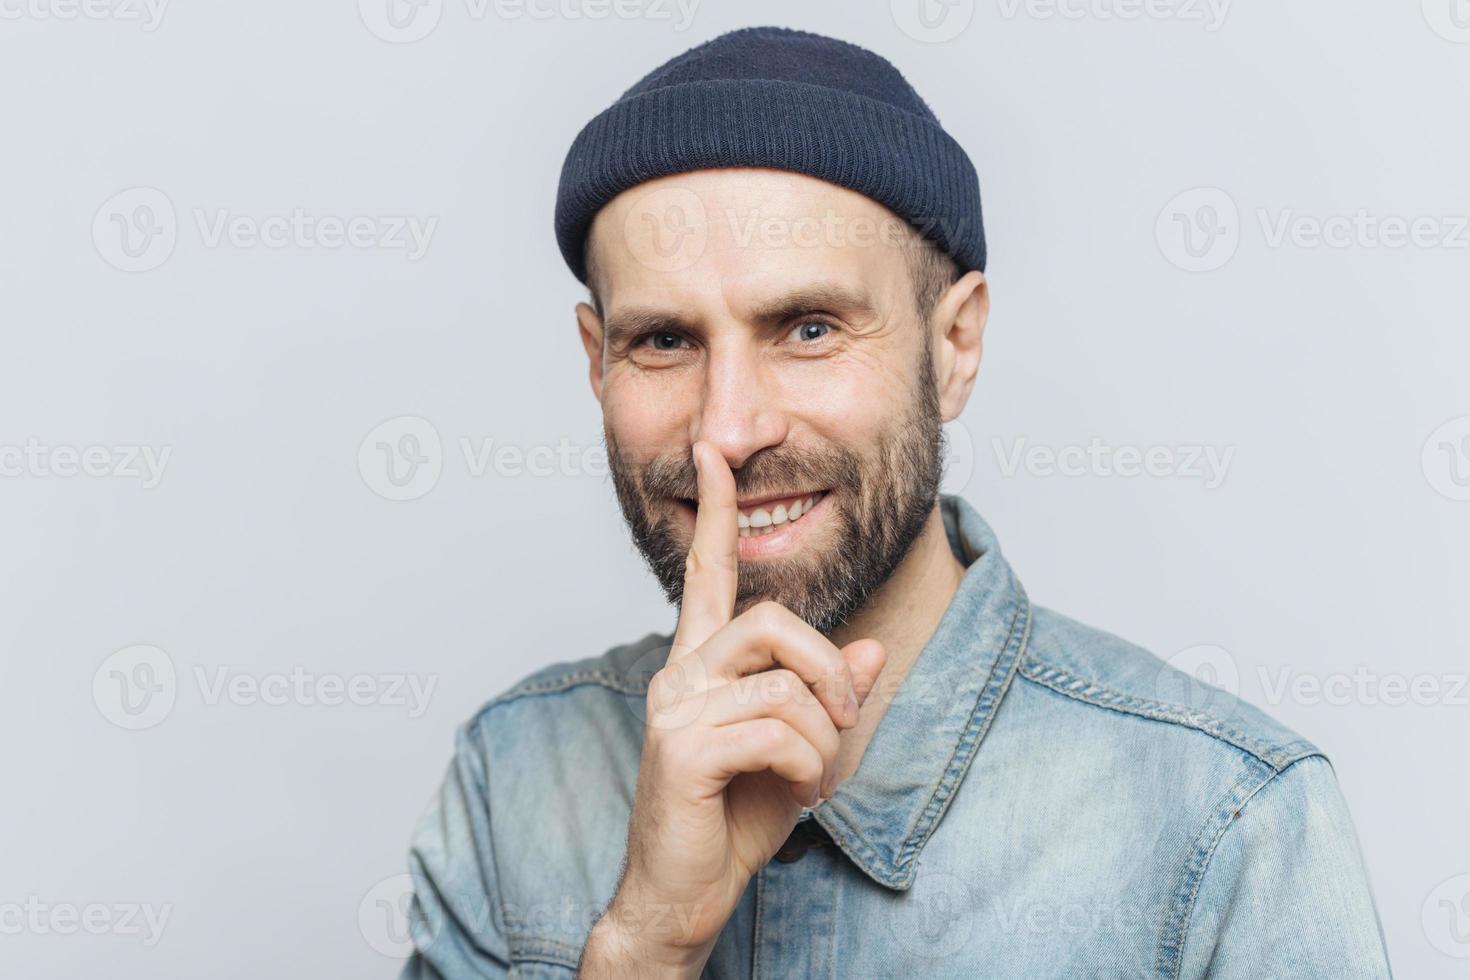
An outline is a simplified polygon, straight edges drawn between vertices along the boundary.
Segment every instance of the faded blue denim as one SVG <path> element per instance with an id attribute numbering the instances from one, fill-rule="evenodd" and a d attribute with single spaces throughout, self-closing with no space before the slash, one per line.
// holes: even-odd
<path id="1" fill-rule="evenodd" d="M 1390 976 L 1379 922 L 1351 822 L 1328 761 L 1318 748 L 1242 701 L 1197 683 L 1134 645 L 1031 604 L 985 523 L 967 501 L 946 494 L 940 501 L 951 548 L 968 568 L 960 588 L 880 725 L 856 774 L 819 808 L 802 813 L 831 838 L 792 861 L 774 860 L 752 881 L 716 946 L 704 975 L 717 978 L 924 977 L 1351 980 Z M 572 977 L 589 928 L 617 885 L 640 750 L 646 680 L 663 662 L 670 635 L 652 634 L 600 657 L 543 669 L 491 702 L 458 732 L 455 759 L 412 840 L 415 953 L 404 978 Z"/>

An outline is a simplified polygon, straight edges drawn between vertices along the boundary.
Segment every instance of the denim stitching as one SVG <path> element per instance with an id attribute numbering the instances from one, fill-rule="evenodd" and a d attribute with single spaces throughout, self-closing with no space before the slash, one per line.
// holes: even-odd
<path id="1" fill-rule="evenodd" d="M 1103 708 L 1192 728 L 1224 741 L 1248 753 L 1279 772 L 1299 759 L 1320 752 L 1317 748 L 1304 740 L 1298 740 L 1281 745 L 1269 744 L 1206 713 L 1177 705 L 1126 695 L 1073 676 L 1060 668 L 1050 666 L 1033 658 L 1020 670 L 1023 676 L 1062 695 Z"/>
<path id="2" fill-rule="evenodd" d="M 911 862 L 933 832 L 974 757 L 975 752 L 994 719 L 999 702 L 1013 679 L 1026 650 L 1032 620 L 1029 599 L 1021 585 L 1012 578 L 1014 606 L 1008 633 L 988 680 L 981 690 L 969 723 L 910 836 L 901 849 L 895 861 L 895 867 L 909 870 L 891 878 L 898 883 L 911 883 L 916 868 Z M 1024 616 L 1024 624 L 1018 635 L 1017 624 Z"/>
<path id="3" fill-rule="evenodd" d="M 552 678 L 515 687 L 486 704 L 487 709 L 525 697 L 561 693 L 576 687 L 588 685 L 597 685 L 625 695 L 647 694 L 647 682 L 631 683 L 625 678 L 602 669 L 583 669 L 556 676 Z"/>
<path id="4" fill-rule="evenodd" d="M 544 963 L 576 970 L 581 954 L 581 950 L 575 950 L 568 944 L 552 938 L 526 934 L 517 934 L 507 937 L 510 950 L 510 958 L 513 964 L 529 962 Z"/>
<path id="5" fill-rule="evenodd" d="M 967 746 L 978 746 L 993 719 L 1001 699 L 1007 690 L 1023 657 L 1029 637 L 1032 618 L 1029 599 L 1013 575 L 1006 580 L 1012 589 L 1012 614 L 1007 636 L 992 668 L 991 675 L 977 697 L 976 706 L 945 771 L 941 776 L 914 827 L 893 861 L 893 871 L 887 871 L 888 864 L 878 852 L 861 839 L 843 832 L 850 829 L 843 818 L 835 812 L 820 822 L 839 847 L 863 863 L 871 876 L 889 887 L 902 889 L 911 884 L 914 872 L 913 857 L 922 847 L 937 825 L 937 819 L 947 806 L 948 794 L 940 794 L 948 783 L 953 790 L 968 767 L 968 760 L 973 758 L 972 750 L 963 764 L 958 762 Z M 1017 624 L 1024 616 L 1024 628 L 1018 632 Z"/>
<path id="6" fill-rule="evenodd" d="M 1271 771 L 1264 773 L 1254 767 L 1244 775 L 1254 775 L 1258 781 L 1246 792 L 1247 784 L 1237 781 L 1224 801 L 1212 808 L 1212 817 L 1197 839 L 1181 885 L 1182 894 L 1173 909 L 1161 943 L 1157 963 L 1159 974 L 1165 980 L 1178 980 L 1182 967 L 1184 949 L 1198 893 L 1215 851 L 1239 815 L 1254 797 L 1276 781 L 1296 763 L 1315 756 L 1326 758 L 1317 753 L 1302 756 L 1278 770 L 1262 760 L 1252 760 L 1267 766 Z M 1204 839 L 1208 833 L 1210 838 L 1206 847 Z"/>

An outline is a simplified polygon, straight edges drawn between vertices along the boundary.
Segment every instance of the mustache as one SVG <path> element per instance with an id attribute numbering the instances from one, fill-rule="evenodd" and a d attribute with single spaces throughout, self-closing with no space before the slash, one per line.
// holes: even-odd
<path id="1" fill-rule="evenodd" d="M 749 457 L 740 468 L 733 470 L 737 497 L 760 496 L 794 490 L 855 486 L 860 480 L 860 460 L 856 454 L 842 449 L 805 450 L 782 445 L 760 450 Z M 672 497 L 693 500 L 698 496 L 697 472 L 694 466 L 692 452 L 679 451 L 653 458 L 643 466 L 639 481 L 643 492 L 647 498 Z"/>

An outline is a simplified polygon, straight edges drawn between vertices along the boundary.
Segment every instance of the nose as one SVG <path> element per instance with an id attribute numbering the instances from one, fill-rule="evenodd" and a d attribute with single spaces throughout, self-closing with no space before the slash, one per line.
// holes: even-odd
<path id="1" fill-rule="evenodd" d="M 784 411 L 771 397 L 757 357 L 754 352 L 738 348 L 712 347 L 708 353 L 700 406 L 693 424 L 690 443 L 701 440 L 711 443 L 721 452 L 732 469 L 738 469 L 756 452 L 782 442 L 786 437 L 788 422 Z"/>

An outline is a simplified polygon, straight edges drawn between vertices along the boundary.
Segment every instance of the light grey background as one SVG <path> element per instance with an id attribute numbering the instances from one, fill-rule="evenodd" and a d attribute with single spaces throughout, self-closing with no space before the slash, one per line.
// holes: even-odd
<path id="1" fill-rule="evenodd" d="M 915 2 L 736 3 L 623 0 L 619 8 L 432 0 L 389 27 L 387 0 L 166 5 L 156 21 L 139 0 L 6 0 L 0 7 L 3 228 L 0 239 L 0 537 L 4 555 L 0 674 L 0 975 L 33 977 L 337 977 L 394 975 L 392 917 L 411 827 L 444 773 L 455 726 L 522 674 L 672 625 L 672 615 L 632 549 L 596 455 L 601 429 L 570 307 L 583 296 L 555 250 L 550 215 L 561 157 L 578 127 L 655 64 L 728 28 L 776 22 L 868 45 L 898 64 L 973 158 L 983 181 L 994 305 L 980 381 L 959 426 L 949 480 L 990 520 L 1033 599 L 1136 641 L 1240 692 L 1328 750 L 1354 814 L 1399 976 L 1459 977 L 1470 957 L 1469 851 L 1466 846 L 1470 559 L 1470 331 L 1469 187 L 1470 3 L 1316 0 L 1207 7 L 1202 0 L 931 3 L 927 28 Z M 1011 468 L 1012 451 L 1090 446 L 1109 451 L 1175 447 L 1160 475 L 1049 472 L 1042 458 Z M 247 233 L 297 209 L 315 219 L 365 218 L 366 247 L 310 237 L 269 248 Z M 376 444 L 434 433 L 416 482 L 394 488 Z M 496 448 L 574 450 L 533 475 L 508 456 L 470 465 L 487 440 Z M 1311 242 L 1311 221 L 1365 215 L 1342 248 Z M 1423 218 L 1421 243 L 1392 247 L 1363 226 Z M 395 216 L 434 226 L 422 256 L 392 245 Z M 157 482 L 126 475 L 129 446 L 170 454 Z M 1189 468 L 1190 446 L 1232 455 L 1218 487 Z M 126 913 L 131 905 L 168 915 L 160 936 Z M 335 685 L 359 685 L 359 703 L 321 704 Z M 408 676 L 433 687 L 424 705 L 393 685 Z M 68 446 L 97 473 L 66 476 Z M 234 238 L 209 235 L 220 215 L 238 220 Z M 321 687 L 274 688 L 294 670 Z"/>

